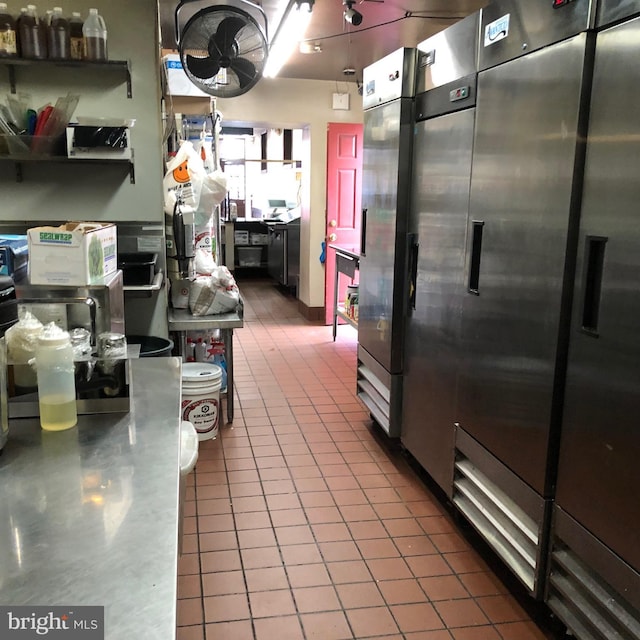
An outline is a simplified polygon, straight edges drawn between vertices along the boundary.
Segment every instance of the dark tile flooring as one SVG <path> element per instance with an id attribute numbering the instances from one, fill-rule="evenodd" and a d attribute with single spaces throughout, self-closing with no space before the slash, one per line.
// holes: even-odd
<path id="1" fill-rule="evenodd" d="M 184 553 L 179 562 L 177 640 L 332 640 L 369 638 L 419 640 L 545 640 L 555 637 L 546 609 L 529 601 L 496 559 L 467 527 L 463 527 L 410 464 L 398 446 L 390 448 L 355 395 L 356 333 L 350 326 L 341 326 L 334 344 L 330 327 L 309 323 L 297 312 L 297 302 L 265 280 L 240 282 L 245 304 L 245 327 L 235 331 L 236 413 L 233 424 L 222 425 L 217 439 L 201 442 L 199 461 L 189 480 L 185 522 Z"/>

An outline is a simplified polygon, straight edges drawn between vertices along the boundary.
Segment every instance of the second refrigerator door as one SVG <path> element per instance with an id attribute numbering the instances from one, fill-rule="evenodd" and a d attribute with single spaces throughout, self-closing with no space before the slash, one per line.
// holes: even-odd
<path id="1" fill-rule="evenodd" d="M 479 77 L 466 266 L 467 286 L 462 315 L 462 360 L 458 389 L 458 419 L 462 428 L 540 496 L 548 496 L 547 456 L 550 444 L 552 415 L 557 397 L 556 383 L 557 349 L 561 326 L 566 248 L 576 206 L 573 194 L 582 110 L 583 75 L 588 37 L 584 34 L 481 73 Z"/>
<path id="2" fill-rule="evenodd" d="M 405 365 L 402 443 L 447 494 L 451 495 L 454 454 L 455 388 L 459 347 L 460 314 L 464 291 L 464 251 L 468 209 L 475 108 L 416 123 L 414 143 L 414 163 L 412 189 L 412 205 L 409 226 L 417 241 L 417 265 L 415 283 L 414 308 L 409 310 L 405 343 Z"/>

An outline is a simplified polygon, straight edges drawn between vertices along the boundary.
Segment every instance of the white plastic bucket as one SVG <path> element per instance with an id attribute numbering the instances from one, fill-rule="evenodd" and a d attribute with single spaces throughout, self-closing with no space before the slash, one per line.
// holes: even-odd
<path id="1" fill-rule="evenodd" d="M 222 379 L 222 371 L 219 366 L 208 363 L 196 362 L 192 363 L 184 363 L 182 370 L 182 420 L 192 423 L 196 430 L 200 441 L 212 439 L 217 436 L 219 428 L 220 400 L 220 391 Z"/>

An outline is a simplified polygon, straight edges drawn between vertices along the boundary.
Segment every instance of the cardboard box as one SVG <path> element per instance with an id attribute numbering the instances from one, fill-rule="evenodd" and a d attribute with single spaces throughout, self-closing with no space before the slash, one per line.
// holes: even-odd
<path id="1" fill-rule="evenodd" d="M 168 54 L 163 57 L 163 61 L 166 73 L 167 89 L 167 93 L 174 96 L 211 97 L 193 84 L 184 71 L 179 54 Z"/>
<path id="2" fill-rule="evenodd" d="M 249 230 L 234 230 L 234 244 L 239 245 L 249 245 Z"/>
<path id="3" fill-rule="evenodd" d="M 266 233 L 250 233 L 250 245 L 267 245 L 269 242 L 269 235 Z"/>
<path id="4" fill-rule="evenodd" d="M 81 286 L 96 283 L 117 270 L 117 234 L 116 225 L 111 223 L 77 222 L 69 222 L 58 227 L 39 227 L 28 229 L 29 265 L 29 279 L 31 284 L 43 284 Z"/>

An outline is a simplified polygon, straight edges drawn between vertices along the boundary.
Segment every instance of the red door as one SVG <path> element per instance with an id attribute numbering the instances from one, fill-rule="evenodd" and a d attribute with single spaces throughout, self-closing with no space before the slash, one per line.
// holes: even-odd
<path id="1" fill-rule="evenodd" d="M 363 125 L 352 123 L 328 123 L 327 140 L 327 175 L 326 240 L 327 244 L 325 268 L 325 321 L 327 325 L 332 323 L 333 316 L 335 269 L 335 252 L 329 248 L 328 244 L 336 244 L 360 252 L 361 193 L 362 156 L 363 142 Z M 339 280 L 338 300 L 344 300 L 348 281 L 345 277 L 341 276 Z"/>

